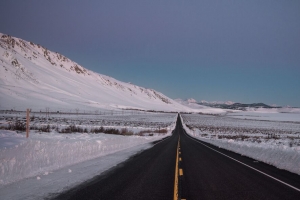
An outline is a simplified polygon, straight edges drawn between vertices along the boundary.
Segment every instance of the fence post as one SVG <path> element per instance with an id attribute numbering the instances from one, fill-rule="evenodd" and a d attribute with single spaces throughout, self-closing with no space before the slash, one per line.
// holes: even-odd
<path id="1" fill-rule="evenodd" d="M 26 121 L 26 138 L 30 137 L 29 136 L 29 121 L 30 123 L 29 112 L 30 112 L 28 108 L 27 110 Z"/>

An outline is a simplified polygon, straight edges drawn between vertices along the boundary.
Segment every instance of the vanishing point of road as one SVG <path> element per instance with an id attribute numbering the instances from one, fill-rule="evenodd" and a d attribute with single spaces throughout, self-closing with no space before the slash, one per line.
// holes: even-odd
<path id="1" fill-rule="evenodd" d="M 300 176 L 257 161 L 249 158 L 211 145 L 193 138 L 186 134 L 182 126 L 182 122 L 178 116 L 176 127 L 171 136 L 161 141 L 154 143 L 152 147 L 137 154 L 130 158 L 126 161 L 88 181 L 81 184 L 55 197 L 54 199 L 90 199 L 111 200 L 130 199 L 152 200 L 185 199 L 189 200 L 196 199 L 239 199 L 281 199 L 300 199 Z"/>

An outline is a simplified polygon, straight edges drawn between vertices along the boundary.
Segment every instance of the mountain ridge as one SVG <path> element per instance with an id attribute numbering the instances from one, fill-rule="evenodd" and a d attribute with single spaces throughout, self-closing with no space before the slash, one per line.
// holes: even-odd
<path id="1" fill-rule="evenodd" d="M 199 102 L 192 98 L 190 98 L 186 100 L 176 99 L 174 100 L 182 104 L 195 104 L 203 106 L 211 107 L 216 108 L 226 109 L 239 110 L 243 110 L 245 111 L 250 108 L 281 108 L 283 107 L 279 106 L 268 105 L 264 103 L 237 103 L 230 101 L 225 101 L 227 102 L 221 101 L 214 101 L 210 102 L 203 100 L 202 100 Z"/>
<path id="2" fill-rule="evenodd" d="M 97 73 L 87 69 L 63 55 L 49 50 L 41 45 L 4 34 L 0 33 L 0 69 L 1 75 L 0 84 L 3 86 L 0 88 L 1 100 L 0 109 L 24 109 L 27 107 L 38 109 L 42 109 L 47 106 L 57 109 L 75 109 L 79 107 L 83 109 L 130 109 L 172 111 L 191 111 L 191 109 L 179 104 L 165 95 L 153 89 L 148 89 L 129 83 L 125 83 L 108 76 Z"/>

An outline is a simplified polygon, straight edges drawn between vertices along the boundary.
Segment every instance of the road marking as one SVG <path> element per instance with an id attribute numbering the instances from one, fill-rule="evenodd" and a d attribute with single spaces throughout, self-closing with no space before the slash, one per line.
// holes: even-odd
<path id="1" fill-rule="evenodd" d="M 175 173 L 174 188 L 174 200 L 178 200 L 178 161 L 179 153 L 179 149 L 180 135 L 178 141 L 178 142 L 176 150 L 176 158 L 175 169 Z"/>
<path id="2" fill-rule="evenodd" d="M 233 160 L 241 164 L 258 172 L 266 176 L 283 184 L 295 190 L 300 192 L 300 189 L 293 186 L 278 179 L 259 170 L 244 163 L 229 156 L 210 147 L 197 140 L 190 136 L 185 132 L 185 131 L 184 129 L 185 134 L 190 138 L 195 141 L 199 143 L 216 152 Z"/>
<path id="3" fill-rule="evenodd" d="M 179 175 L 182 176 L 183 174 L 183 170 L 181 169 L 179 169 Z"/>

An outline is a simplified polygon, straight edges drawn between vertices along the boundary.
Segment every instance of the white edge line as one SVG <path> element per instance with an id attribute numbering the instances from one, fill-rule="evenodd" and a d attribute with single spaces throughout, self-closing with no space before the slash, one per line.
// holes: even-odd
<path id="1" fill-rule="evenodd" d="M 270 178 L 272 178 L 272 179 L 277 181 L 293 189 L 300 192 L 300 189 L 297 188 L 276 178 L 261 171 L 244 163 L 229 156 L 214 149 L 204 144 L 198 140 L 197 140 L 191 136 L 187 134 L 183 127 L 182 127 L 186 135 L 192 139 L 193 140 L 205 146 L 210 149 L 223 155 L 224 156 L 225 156 L 237 162 L 254 170 Z"/>

